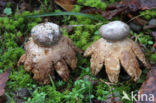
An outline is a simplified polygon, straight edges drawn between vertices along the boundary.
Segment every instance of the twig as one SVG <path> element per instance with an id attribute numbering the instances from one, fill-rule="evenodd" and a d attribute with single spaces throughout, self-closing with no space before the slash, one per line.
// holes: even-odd
<path id="1" fill-rule="evenodd" d="M 140 19 L 138 18 L 140 17 L 148 14 L 146 12 L 145 14 L 141 14 L 134 17 L 130 14 L 128 14 L 128 17 L 131 18 L 127 23 L 128 23 L 136 19 Z M 144 22 L 146 22 L 145 19 Z"/>
<path id="2" fill-rule="evenodd" d="M 108 85 L 108 86 L 112 85 L 116 85 L 116 84 L 104 81 L 105 80 L 100 79 L 100 81 Z"/>
<path id="3" fill-rule="evenodd" d="M 149 23 L 145 20 L 139 17 L 144 15 L 139 15 L 135 17 L 129 13 L 128 12 L 128 16 L 131 20 L 128 21 L 128 23 L 134 20 L 135 23 L 143 26 L 146 24 L 147 24 Z"/>
<path id="4" fill-rule="evenodd" d="M 55 10 L 55 0 L 50 0 L 50 4 L 52 8 L 53 13 Z"/>
<path id="5" fill-rule="evenodd" d="M 45 4 L 41 2 L 43 1 L 40 0 L 37 1 L 41 3 L 39 4 L 42 4 L 46 12 L 48 12 L 48 10 L 45 5 Z"/>
<path id="6" fill-rule="evenodd" d="M 152 29 L 156 28 L 156 25 L 146 25 L 148 26 L 144 26 L 143 29 Z"/>

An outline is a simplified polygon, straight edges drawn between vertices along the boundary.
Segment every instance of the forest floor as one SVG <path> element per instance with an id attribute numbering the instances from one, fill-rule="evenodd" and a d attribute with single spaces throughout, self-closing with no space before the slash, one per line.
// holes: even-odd
<path id="1" fill-rule="evenodd" d="M 156 0 L 84 0 L 50 0 L 52 1 L 44 0 L 0 0 L 0 103 L 132 103 L 136 102 L 141 103 L 140 101 L 147 101 L 139 99 L 139 90 L 146 94 L 148 103 L 153 100 L 151 95 L 153 94 L 156 100 Z M 90 58 L 84 58 L 82 54 L 77 54 L 78 60 L 77 67 L 75 71 L 70 71 L 70 79 L 65 83 L 55 72 L 55 80 L 51 80 L 51 83 L 46 85 L 40 85 L 37 81 L 33 80 L 33 73 L 29 72 L 26 72 L 23 65 L 17 67 L 17 63 L 20 57 L 25 53 L 24 46 L 30 36 L 30 32 L 32 28 L 36 25 L 40 23 L 47 22 L 52 22 L 58 24 L 61 28 L 63 34 L 72 40 L 76 47 L 77 47 L 84 51 L 94 42 L 101 38 L 99 31 L 100 26 L 114 20 L 119 20 L 127 23 L 130 27 L 130 34 L 129 38 L 138 43 L 146 57 L 147 61 L 151 64 L 151 68 L 147 69 L 141 62 L 139 62 L 142 73 L 140 79 L 136 82 L 131 81 L 129 76 L 124 70 L 122 66 L 119 77 L 119 82 L 115 84 L 109 82 L 104 66 L 98 75 L 96 76 L 93 75 L 90 70 Z M 127 96 L 127 99 L 123 99 L 124 96 Z"/>

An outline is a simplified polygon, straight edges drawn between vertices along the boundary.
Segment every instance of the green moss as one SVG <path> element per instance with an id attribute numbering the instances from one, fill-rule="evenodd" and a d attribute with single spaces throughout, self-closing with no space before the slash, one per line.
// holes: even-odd
<path id="1" fill-rule="evenodd" d="M 8 85 L 8 89 L 15 89 L 16 91 L 16 88 L 25 88 L 25 87 L 29 88 L 29 86 L 31 86 L 33 82 L 31 81 L 33 81 L 31 75 L 29 74 L 25 71 L 23 66 L 19 67 L 17 70 L 17 68 L 11 71 L 10 76 L 9 75 L 10 81 L 6 84 Z"/>
<path id="2" fill-rule="evenodd" d="M 39 18 L 25 18 L 20 15 L 22 15 L 24 16 L 32 14 L 32 13 L 26 11 L 21 14 L 15 13 L 12 18 L 6 17 L 0 17 L 0 37 L 1 35 L 0 44 L 0 72 L 2 72 L 9 68 L 11 68 L 11 70 L 9 78 L 9 82 L 7 82 L 7 88 L 6 90 L 9 95 L 11 93 L 18 88 L 28 87 L 32 86 L 33 83 L 31 82 L 33 81 L 31 75 L 27 73 L 26 72 L 22 66 L 18 68 L 17 65 L 17 63 L 19 59 L 24 52 L 24 50 L 22 47 L 24 43 L 21 40 L 22 35 L 25 39 L 28 37 L 28 36 L 32 27 L 41 21 L 41 19 Z"/>
<path id="3" fill-rule="evenodd" d="M 104 10 L 106 7 L 106 3 L 105 2 L 101 2 L 101 0 L 84 0 L 86 1 L 82 0 L 77 0 L 77 2 L 78 4 L 92 7 L 96 7 L 96 8 Z M 77 8 L 76 7 L 76 9 L 77 9 Z"/>
<path id="4" fill-rule="evenodd" d="M 29 97 L 25 103 L 44 103 L 45 102 L 45 98 L 46 94 L 45 92 L 39 92 L 38 88 L 36 89 L 35 90 L 32 94 L 32 98 Z"/>
<path id="5" fill-rule="evenodd" d="M 3 70 L 5 70 L 9 68 L 14 68 L 14 65 L 15 67 L 19 58 L 24 52 L 25 51 L 21 48 L 16 47 L 16 48 L 10 48 L 12 47 L 8 48 L 2 56 L 1 55 L 0 61 L 1 65 L 0 66 L 1 70 L 3 67 Z M 10 45 L 13 47 L 12 44 L 8 44 L 9 47 Z"/>
<path id="6" fill-rule="evenodd" d="M 131 30 L 131 34 L 135 37 L 136 41 L 140 43 L 141 44 L 143 44 L 147 47 L 151 47 L 153 44 L 152 37 L 151 39 L 150 35 L 146 35 L 142 32 L 141 32 L 138 34 L 137 34 L 132 31 Z"/>
<path id="7" fill-rule="evenodd" d="M 48 99 L 46 103 L 58 103 L 62 102 L 63 94 L 55 90 L 55 88 L 51 87 L 53 86 L 47 85 L 45 86 L 44 86 L 40 88 L 40 92 L 44 92 L 48 95 L 47 96 Z"/>
<path id="8" fill-rule="evenodd" d="M 100 25 L 97 26 L 93 24 L 92 25 L 88 19 L 89 22 L 87 23 L 88 22 L 83 22 L 84 24 L 83 26 L 79 26 L 78 24 L 80 20 L 79 19 L 81 18 L 77 18 L 78 20 L 77 22 L 72 21 L 71 24 L 71 25 L 75 24 L 73 25 L 78 25 L 77 27 L 74 27 L 74 32 L 71 34 L 69 35 L 64 29 L 63 33 L 67 36 L 72 39 L 76 46 L 84 50 L 86 50 L 87 47 L 94 42 L 100 38 L 100 37 L 99 33 L 97 36 L 95 33 L 96 30 L 98 30 Z"/>
<path id="9" fill-rule="evenodd" d="M 150 59 L 151 63 L 154 63 L 152 64 L 156 63 L 156 53 L 155 53 L 151 55 Z"/>
<path id="10" fill-rule="evenodd" d="M 156 9 L 152 9 L 154 10 L 147 10 L 140 12 L 140 15 L 144 16 L 142 17 L 144 18 L 148 20 L 149 20 L 156 17 Z"/>
<path id="11" fill-rule="evenodd" d="M 55 84 L 49 85 L 38 85 L 32 78 L 32 74 L 25 71 L 23 66 L 17 67 L 17 62 L 22 54 L 24 53 L 23 44 L 24 46 L 24 41 L 27 41 L 28 37 L 29 37 L 30 31 L 35 25 L 41 22 L 41 18 L 28 18 L 22 17 L 29 15 L 38 13 L 37 11 L 31 12 L 25 11 L 20 14 L 16 13 L 11 18 L 5 17 L 4 18 L 0 17 L 0 35 L 3 39 L 0 39 L 0 74 L 8 68 L 12 68 L 10 73 L 9 80 L 7 83 L 6 92 L 12 96 L 14 96 L 14 91 L 20 88 L 28 88 L 31 92 L 31 97 L 26 98 L 26 103 L 44 102 L 47 103 L 61 103 L 59 102 L 68 103 L 75 103 L 92 102 L 92 99 L 103 101 L 106 99 L 107 95 L 110 95 L 110 91 L 112 88 L 114 93 L 119 93 L 119 97 L 123 98 L 122 97 L 123 93 L 122 95 L 123 90 L 129 94 L 133 91 L 137 92 L 141 84 L 145 79 L 147 72 L 142 74 L 141 78 L 138 83 L 130 83 L 128 82 L 124 83 L 120 83 L 117 85 L 108 86 L 108 85 L 100 81 L 98 81 L 98 85 L 93 87 L 90 80 L 83 80 L 84 76 L 89 75 L 91 80 L 99 80 L 93 77 L 89 67 L 90 65 L 90 58 L 84 58 L 82 55 L 78 54 L 78 65 L 75 71 L 70 71 L 70 80 L 66 83 L 62 81 L 55 81 Z M 103 22 L 98 22 L 86 17 L 78 16 L 72 17 L 74 16 L 64 16 L 62 22 L 66 25 L 73 25 L 73 30 L 69 33 L 63 28 L 63 34 L 71 39 L 77 47 L 83 49 L 81 50 L 86 50 L 88 46 L 89 46 L 97 40 L 101 38 L 98 31 L 101 25 L 107 23 L 107 19 L 103 19 Z M 82 0 L 78 0 L 78 4 L 73 11 L 79 12 L 82 6 L 79 6 L 83 4 L 86 6 L 96 7 L 100 9 L 104 10 L 106 6 L 105 2 L 101 3 L 100 0 L 88 0 L 84 1 Z M 138 35 L 133 32 L 132 33 L 134 37 L 140 36 L 137 39 L 138 43 L 146 45 L 150 49 L 152 45 L 152 41 L 150 36 L 139 33 Z M 151 18 L 155 17 L 154 11 L 143 11 L 148 13 Z M 154 54 L 150 56 L 151 61 L 155 61 L 156 56 Z M 116 0 L 110 0 L 110 2 L 114 2 Z M 56 10 L 56 12 L 60 12 L 60 10 Z M 125 103 L 130 102 L 128 101 L 124 101 Z M 25 40 L 21 40 L 23 37 Z M 59 87 L 62 90 L 58 90 Z M 113 19 L 118 19 L 117 17 Z M 79 77 L 79 79 L 75 79 Z M 145 17 L 148 18 L 150 17 Z"/>

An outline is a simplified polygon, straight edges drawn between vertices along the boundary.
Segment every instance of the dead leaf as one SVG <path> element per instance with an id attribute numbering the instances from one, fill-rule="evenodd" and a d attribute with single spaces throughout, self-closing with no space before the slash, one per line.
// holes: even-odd
<path id="1" fill-rule="evenodd" d="M 3 7 L 6 5 L 6 2 L 0 0 L 0 6 Z"/>
<path id="2" fill-rule="evenodd" d="M 155 41 L 156 43 L 156 31 L 153 31 L 151 34 Z"/>
<path id="3" fill-rule="evenodd" d="M 149 96 L 151 94 L 153 94 L 155 98 L 154 98 L 156 101 L 156 65 L 153 65 L 151 68 L 151 69 L 148 74 L 147 77 L 146 81 L 143 83 L 138 93 L 139 95 L 144 94 L 148 95 Z M 136 102 L 138 103 L 142 103 L 144 101 L 140 102 Z"/>
<path id="4" fill-rule="evenodd" d="M 104 11 L 102 16 L 108 18 L 106 19 L 110 19 L 116 15 L 120 13 L 126 14 L 130 12 L 135 12 L 139 10 L 153 9 L 156 8 L 156 0 L 124 0 L 119 3 L 115 3 L 113 6 L 109 6 L 107 7 L 105 13 Z"/>
<path id="5" fill-rule="evenodd" d="M 115 3 L 113 6 L 112 4 L 107 6 L 105 10 L 105 11 L 98 9 L 94 7 L 92 7 L 86 6 L 82 7 L 80 11 L 83 13 L 94 14 L 99 14 L 107 19 L 110 19 L 116 15 L 121 13 L 127 8 L 119 6 L 120 4 L 119 3 Z"/>
<path id="6" fill-rule="evenodd" d="M 156 41 L 153 46 L 153 48 L 156 48 Z"/>
<path id="7" fill-rule="evenodd" d="M 139 10 L 153 9 L 156 8 L 156 0 L 123 0 L 123 1 L 109 5 L 108 4 L 105 10 L 105 11 L 95 8 L 91 7 L 85 7 L 81 9 L 81 12 L 85 13 L 94 14 L 98 13 L 100 14 L 107 19 L 110 19 L 115 16 L 119 14 L 126 14 L 131 12 L 135 12 Z M 138 21 L 140 21 L 139 19 Z"/>
<path id="8" fill-rule="evenodd" d="M 102 16 L 106 18 L 106 19 L 110 19 L 116 15 L 121 13 L 126 9 L 124 8 L 120 8 L 118 9 L 113 10 L 109 11 L 106 11 L 102 13 Z"/>
<path id="9" fill-rule="evenodd" d="M 55 3 L 60 6 L 65 10 L 68 11 L 72 11 L 74 8 L 74 2 L 75 4 L 76 0 L 55 0 Z"/>
<path id="10" fill-rule="evenodd" d="M 146 29 L 156 29 L 156 25 L 147 25 L 142 28 Z"/>
<path id="11" fill-rule="evenodd" d="M 0 0 L 0 14 L 4 13 L 3 12 L 3 10 L 6 4 L 6 2 Z"/>
<path id="12" fill-rule="evenodd" d="M 20 12 L 27 11 L 25 10 L 30 11 L 32 10 L 31 6 L 27 3 L 26 2 L 22 2 L 19 7 L 20 11 Z"/>
<path id="13" fill-rule="evenodd" d="M 123 6 L 129 7 L 128 8 L 129 10 L 135 12 L 138 10 L 141 10 L 152 9 L 156 8 L 156 0 L 124 0 L 119 3 Z"/>
<path id="14" fill-rule="evenodd" d="M 0 74 L 0 96 L 2 96 L 4 94 L 5 90 L 4 88 L 8 79 L 8 77 L 10 73 L 10 69 L 9 69 L 4 72 L 5 73 Z"/>
<path id="15" fill-rule="evenodd" d="M 80 12 L 85 13 L 92 14 L 96 14 L 99 13 L 97 14 L 102 14 L 102 10 L 95 8 L 96 7 L 83 6 L 80 11 Z"/>
<path id="16" fill-rule="evenodd" d="M 114 10 L 112 10 L 114 8 L 113 6 L 110 7 L 110 6 L 105 10 L 105 11 L 103 11 L 94 7 L 88 7 L 88 6 L 85 6 L 85 7 L 81 8 L 81 10 L 80 10 L 82 13 L 88 13 L 88 14 L 99 14 L 107 19 L 111 19 L 114 16 L 118 14 L 119 14 L 124 11 L 123 10 L 125 10 L 125 8 L 114 9 Z M 109 9 L 111 9 L 110 11 Z M 108 9 L 108 8 L 110 8 Z"/>

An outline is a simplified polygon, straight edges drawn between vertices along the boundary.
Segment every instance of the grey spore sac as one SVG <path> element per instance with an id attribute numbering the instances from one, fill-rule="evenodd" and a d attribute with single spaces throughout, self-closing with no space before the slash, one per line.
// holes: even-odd
<path id="1" fill-rule="evenodd" d="M 111 22 L 107 24 L 102 25 L 100 29 L 99 30 L 102 37 L 107 40 L 116 41 L 121 40 L 125 38 L 129 35 L 130 31 L 130 30 L 129 26 L 125 23 L 121 21 L 114 21 L 112 22 Z"/>
<path id="2" fill-rule="evenodd" d="M 34 27 L 33 28 L 31 31 L 31 35 L 35 43 L 39 44 L 38 45 L 47 47 L 51 46 L 56 43 L 58 42 L 62 35 L 60 28 L 58 25 L 50 22 L 45 22 L 47 23 L 42 23 L 37 25 Z"/>

